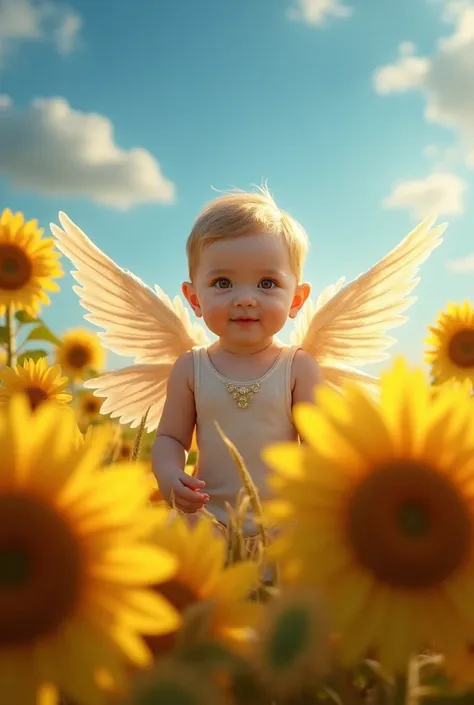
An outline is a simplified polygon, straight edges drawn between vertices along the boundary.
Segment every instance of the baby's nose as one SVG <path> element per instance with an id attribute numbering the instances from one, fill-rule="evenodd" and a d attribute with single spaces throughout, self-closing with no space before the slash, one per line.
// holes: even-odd
<path id="1" fill-rule="evenodd" d="M 253 291 L 246 289 L 240 289 L 235 292 L 234 304 L 238 306 L 256 306 L 256 299 Z"/>

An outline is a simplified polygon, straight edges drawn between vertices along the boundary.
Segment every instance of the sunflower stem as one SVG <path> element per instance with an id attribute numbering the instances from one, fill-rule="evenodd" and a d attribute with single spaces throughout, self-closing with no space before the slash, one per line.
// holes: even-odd
<path id="1" fill-rule="evenodd" d="M 410 660 L 408 668 L 407 681 L 407 689 L 405 701 L 406 705 L 418 705 L 419 701 L 420 667 L 418 658 L 414 657 Z"/>
<path id="2" fill-rule="evenodd" d="M 78 387 L 74 379 L 69 378 L 68 383 L 69 388 L 68 391 L 72 396 L 71 407 L 77 414 L 79 411 L 79 400 Z"/>
<path id="3" fill-rule="evenodd" d="M 398 676 L 395 680 L 393 692 L 393 705 L 408 705 L 408 700 L 407 696 L 408 694 L 407 689 L 408 679 L 404 674 L 403 676 Z"/>
<path id="4" fill-rule="evenodd" d="M 14 308 L 10 303 L 6 309 L 6 318 L 7 340 L 7 365 L 12 368 L 16 363 L 17 358 L 16 349 L 16 338 L 14 320 Z"/>

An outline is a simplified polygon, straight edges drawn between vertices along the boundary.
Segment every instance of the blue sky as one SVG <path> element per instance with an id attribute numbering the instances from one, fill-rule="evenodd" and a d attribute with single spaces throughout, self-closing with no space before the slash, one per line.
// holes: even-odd
<path id="1" fill-rule="evenodd" d="M 472 296 L 474 277 L 474 218 L 469 206 L 474 162 L 474 101 L 466 97 L 474 84 L 474 10 L 470 3 L 445 0 L 400 0 L 396 3 L 362 0 L 245 0 L 238 1 L 114 0 L 112 14 L 95 0 L 44 3 L 39 0 L 0 0 L 0 204 L 39 220 L 46 229 L 63 209 L 119 264 L 175 296 L 186 273 L 185 242 L 194 218 L 204 203 L 216 195 L 212 189 L 245 188 L 266 179 L 278 203 L 303 223 L 312 243 L 305 274 L 316 292 L 344 275 L 351 280 L 399 242 L 425 213 L 438 208 L 450 224 L 444 243 L 424 266 L 409 322 L 395 332 L 400 341 L 394 349 L 418 360 L 428 325 L 448 300 L 460 301 Z M 43 317 L 57 333 L 82 324 L 82 311 L 68 274 Z M 109 354 L 109 366 L 122 366 L 126 360 Z M 146 151 L 136 157 L 129 151 L 138 148 Z"/>

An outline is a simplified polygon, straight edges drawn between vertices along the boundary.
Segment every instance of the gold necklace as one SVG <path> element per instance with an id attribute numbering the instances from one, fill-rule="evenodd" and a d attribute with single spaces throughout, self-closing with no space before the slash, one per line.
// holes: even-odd
<path id="1" fill-rule="evenodd" d="M 260 390 L 261 386 L 258 382 L 248 386 L 244 385 L 240 386 L 230 383 L 226 383 L 227 390 L 231 395 L 240 409 L 246 409 L 250 404 L 254 396 Z"/>

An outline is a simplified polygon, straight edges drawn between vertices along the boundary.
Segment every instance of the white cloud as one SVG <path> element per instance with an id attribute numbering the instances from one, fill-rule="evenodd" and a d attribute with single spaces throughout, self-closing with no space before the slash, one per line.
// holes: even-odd
<path id="1" fill-rule="evenodd" d="M 338 0 L 294 0 L 295 4 L 287 10 L 287 14 L 290 19 L 297 21 L 301 21 L 314 26 L 323 26 L 326 22 L 327 18 L 332 17 L 343 19 L 352 16 L 352 8 L 344 4 Z"/>
<path id="2" fill-rule="evenodd" d="M 405 41 L 399 48 L 399 57 L 394 63 L 381 67 L 374 72 L 374 88 L 381 94 L 398 93 L 410 90 L 416 90 L 422 93 L 425 99 L 425 116 L 427 120 L 452 129 L 459 137 L 464 159 L 469 166 L 474 167 L 474 2 L 451 0 L 444 5 L 443 21 L 454 25 L 451 34 L 438 40 L 435 52 L 430 57 L 421 57 L 414 54 L 415 49 L 411 46 L 411 53 L 407 55 Z"/>
<path id="3" fill-rule="evenodd" d="M 56 28 L 53 34 L 59 53 L 66 55 L 74 51 L 78 46 L 78 38 L 83 25 L 82 19 L 78 14 L 70 13 L 64 17 L 64 19 L 60 25 Z"/>
<path id="4" fill-rule="evenodd" d="M 474 253 L 472 253 L 460 259 L 448 261 L 448 269 L 455 273 L 459 273 L 474 272 Z"/>
<path id="5" fill-rule="evenodd" d="M 82 18 L 61 0 L 0 0 L 0 63 L 4 62 L 5 56 L 22 43 L 43 41 L 52 42 L 60 53 L 67 54 L 77 48 L 80 31 L 82 27 Z"/>
<path id="6" fill-rule="evenodd" d="M 48 99 L 37 98 L 24 110 L 16 109 L 7 96 L 0 96 L 0 174 L 4 174 L 14 188 L 31 191 L 48 196 L 68 196 L 88 198 L 97 203 L 125 209 L 137 204 L 150 202 L 165 203 L 173 202 L 175 195 L 175 185 L 163 176 L 159 164 L 151 153 L 142 148 L 123 150 L 115 143 L 112 123 L 107 117 L 94 113 L 84 113 L 73 109 L 64 98 L 58 97 Z"/>
<path id="7" fill-rule="evenodd" d="M 428 145 L 424 148 L 423 153 L 423 155 L 428 158 L 434 158 L 438 157 L 440 153 L 440 148 L 436 145 Z"/>
<path id="8" fill-rule="evenodd" d="M 374 81 L 377 92 L 382 95 L 397 92 L 403 92 L 409 89 L 417 88 L 422 85 L 429 70 L 429 61 L 430 60 L 405 53 L 403 45 L 399 45 L 400 56 L 393 64 L 382 67 L 375 72 Z"/>
<path id="9" fill-rule="evenodd" d="M 454 174 L 447 172 L 435 172 L 423 179 L 415 180 L 406 180 L 395 185 L 391 193 L 384 201 L 383 205 L 387 208 L 395 209 L 399 208 L 408 209 L 416 220 L 420 220 L 433 214 L 444 215 L 460 215 L 464 209 L 464 200 L 467 188 L 466 182 Z"/>

